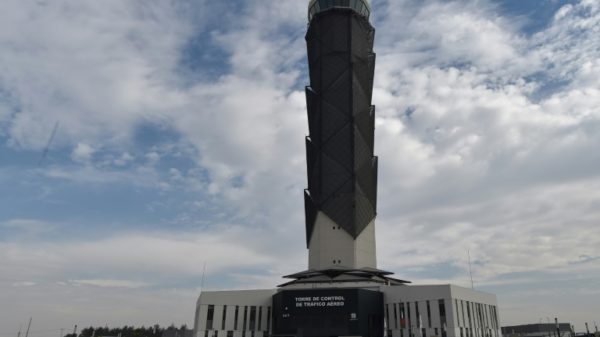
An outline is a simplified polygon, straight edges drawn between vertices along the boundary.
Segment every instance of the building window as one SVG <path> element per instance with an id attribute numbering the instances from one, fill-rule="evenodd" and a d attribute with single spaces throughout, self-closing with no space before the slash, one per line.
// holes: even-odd
<path id="1" fill-rule="evenodd" d="M 222 317 L 222 321 L 221 330 L 225 330 L 226 319 L 227 307 L 225 304 L 223 307 Z"/>
<path id="2" fill-rule="evenodd" d="M 370 15 L 368 7 L 363 3 L 363 0 L 320 0 L 315 2 L 313 6 L 309 10 L 309 20 L 311 20 L 315 14 L 326 10 L 335 7 L 350 8 L 354 10 L 358 13 L 366 17 Z"/>
<path id="3" fill-rule="evenodd" d="M 493 331 L 495 328 L 495 326 L 493 314 L 493 306 L 490 305 L 489 308 L 490 327 Z"/>
<path id="4" fill-rule="evenodd" d="M 266 325 L 267 332 L 270 332 L 271 322 L 270 324 L 271 320 L 271 309 L 270 305 L 267 309 L 267 327 Z"/>
<path id="5" fill-rule="evenodd" d="M 422 328 L 422 318 L 420 314 L 419 306 L 418 301 L 415 301 L 415 314 L 416 312 L 417 325 L 419 329 Z"/>
<path id="6" fill-rule="evenodd" d="M 474 328 L 474 330 L 473 328 L 476 337 L 480 337 L 480 326 L 479 317 L 477 309 L 477 303 L 473 303 L 472 301 L 472 312 L 474 324 L 473 323 Z"/>
<path id="7" fill-rule="evenodd" d="M 213 337 L 218 337 L 218 330 L 214 330 L 213 335 Z"/>
<path id="8" fill-rule="evenodd" d="M 479 326 L 480 335 L 483 337 L 484 333 L 484 325 L 482 312 L 480 303 L 477 303 L 476 306 L 477 313 Z"/>
<path id="9" fill-rule="evenodd" d="M 442 337 L 446 337 L 447 336 L 447 332 L 446 330 L 447 328 L 446 311 L 444 299 L 439 299 L 438 302 L 440 316 L 440 320 L 442 331 Z"/>
<path id="10" fill-rule="evenodd" d="M 427 311 L 428 327 L 430 328 L 432 327 L 431 318 L 431 312 L 430 303 L 429 299 L 426 303 L 427 307 Z"/>
<path id="11" fill-rule="evenodd" d="M 412 337 L 412 322 L 411 317 L 410 302 L 407 302 L 406 305 L 407 309 L 408 327 L 408 331 L 409 337 Z"/>
<path id="12" fill-rule="evenodd" d="M 243 320 L 243 324 L 242 329 L 243 331 L 247 330 L 248 312 L 248 306 L 244 306 Z"/>
<path id="13" fill-rule="evenodd" d="M 251 306 L 250 309 L 249 322 L 249 326 L 248 330 L 253 331 L 255 330 L 256 326 L 256 306 Z"/>
<path id="14" fill-rule="evenodd" d="M 398 329 L 398 322 L 397 309 L 397 305 L 395 302 L 393 305 L 394 311 L 393 309 L 394 313 L 395 328 Z"/>
<path id="15" fill-rule="evenodd" d="M 463 330 L 463 328 L 462 327 L 458 328 L 460 329 L 460 337 L 464 337 Z"/>
<path id="16" fill-rule="evenodd" d="M 458 301 L 459 300 L 455 299 L 455 308 L 457 321 L 456 321 L 458 326 L 460 326 L 460 317 L 458 307 Z"/>
<path id="17" fill-rule="evenodd" d="M 406 326 L 406 321 L 405 308 L 404 303 L 400 303 L 400 321 L 401 329 L 404 329 Z"/>
<path id="18" fill-rule="evenodd" d="M 207 337 L 209 337 L 209 331 L 207 330 L 205 330 L 204 336 Z"/>
<path id="19" fill-rule="evenodd" d="M 260 331 L 262 327 L 262 307 L 261 305 L 258 309 L 258 323 L 257 330 Z"/>
<path id="20" fill-rule="evenodd" d="M 482 327 L 485 332 L 485 335 L 487 335 L 487 330 L 489 325 L 487 324 L 487 320 L 485 312 L 485 306 L 484 304 L 480 304 L 482 320 Z"/>
<path id="21" fill-rule="evenodd" d="M 407 322 L 408 326 L 406 327 L 411 328 L 412 324 L 411 323 L 411 313 L 410 302 L 406 302 L 407 318 Z"/>
<path id="22" fill-rule="evenodd" d="M 426 334 L 426 328 L 422 328 L 421 331 L 421 337 L 427 337 Z"/>
<path id="23" fill-rule="evenodd" d="M 467 336 L 470 336 L 469 333 L 472 335 L 472 327 L 473 329 L 472 322 L 470 306 L 470 302 L 467 301 L 466 304 L 467 308 L 468 322 L 469 334 L 468 332 Z"/>
<path id="24" fill-rule="evenodd" d="M 463 327 L 466 327 L 465 315 L 464 306 L 464 302 L 465 301 L 461 300 L 461 309 L 462 315 Z"/>
<path id="25" fill-rule="evenodd" d="M 438 328 L 434 328 L 434 333 L 437 337 L 438 335 Z"/>
<path id="26" fill-rule="evenodd" d="M 385 304 L 384 322 L 384 326 L 386 330 L 390 329 L 389 311 L 389 304 Z"/>
<path id="27" fill-rule="evenodd" d="M 234 330 L 238 330 L 238 324 L 239 310 L 239 306 L 237 306 L 235 307 L 234 318 Z"/>
<path id="28" fill-rule="evenodd" d="M 472 322 L 472 327 L 470 327 L 471 336 L 477 336 L 477 331 L 476 314 L 474 308 L 474 304 L 473 302 L 469 302 L 470 312 L 471 310 Z"/>
<path id="29" fill-rule="evenodd" d="M 499 325 L 498 320 L 497 310 L 496 306 L 491 307 L 493 308 L 493 314 L 494 322 L 495 326 L 494 326 L 496 330 L 499 329 Z"/>
<path id="30" fill-rule="evenodd" d="M 483 305 L 481 304 L 477 304 L 478 315 L 480 327 L 481 335 L 482 337 L 485 336 L 485 323 L 483 313 Z"/>
<path id="31" fill-rule="evenodd" d="M 483 309 L 484 319 L 485 323 L 486 333 L 489 337 L 490 318 L 489 313 L 488 315 L 489 310 L 489 306 L 487 304 L 483 304 Z"/>
<path id="32" fill-rule="evenodd" d="M 206 329 L 208 330 L 212 330 L 213 328 L 214 307 L 214 305 L 209 305 L 208 308 L 207 314 L 207 318 Z"/>
<path id="33" fill-rule="evenodd" d="M 233 337 L 233 331 L 227 331 L 227 337 Z"/>

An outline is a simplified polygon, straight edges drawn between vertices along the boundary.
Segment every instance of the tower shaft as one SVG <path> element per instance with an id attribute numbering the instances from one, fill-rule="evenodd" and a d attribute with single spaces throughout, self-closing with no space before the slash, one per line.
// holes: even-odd
<path id="1" fill-rule="evenodd" d="M 375 108 L 371 103 L 375 62 L 375 56 L 373 52 L 374 30 L 368 19 L 368 5 L 362 0 L 354 0 L 346 5 L 325 7 L 332 1 L 313 1 L 309 10 L 310 25 L 306 37 L 309 63 L 310 85 L 306 89 L 307 106 L 309 125 L 309 135 L 306 139 L 308 186 L 305 192 L 306 232 L 309 251 L 309 269 L 319 270 L 336 266 L 350 268 L 376 268 L 375 239 L 374 221 L 376 214 L 377 184 L 377 159 L 374 155 L 374 132 Z"/>

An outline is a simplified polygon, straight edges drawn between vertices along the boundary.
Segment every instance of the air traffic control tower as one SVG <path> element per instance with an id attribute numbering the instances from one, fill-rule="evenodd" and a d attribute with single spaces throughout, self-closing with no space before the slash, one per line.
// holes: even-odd
<path id="1" fill-rule="evenodd" d="M 308 251 L 308 269 L 283 277 L 289 280 L 275 289 L 230 291 L 202 291 L 197 303 L 193 337 L 265 337 L 269 336 L 312 337 L 349 336 L 378 337 L 500 337 L 496 299 L 494 295 L 452 285 L 409 285 L 410 282 L 390 277 L 393 273 L 378 269 L 376 256 L 375 223 L 377 200 L 377 175 L 378 159 L 374 154 L 375 108 L 372 104 L 375 62 L 374 45 L 375 30 L 369 21 L 371 9 L 368 0 L 310 0 L 308 10 L 309 27 L 306 35 L 310 82 L 306 89 L 309 135 L 306 139 L 306 151 L 308 187 L 304 192 L 306 239 Z"/>
<path id="2" fill-rule="evenodd" d="M 306 36 L 310 79 L 310 86 L 306 87 L 306 94 L 309 128 L 309 135 L 306 140 L 308 187 L 305 192 L 306 235 L 309 252 L 309 269 L 318 270 L 331 267 L 362 268 L 376 268 L 375 236 L 374 221 L 376 213 L 377 187 L 377 159 L 374 155 L 374 132 L 375 108 L 371 103 L 375 64 L 373 48 L 375 30 L 369 22 L 369 3 L 363 0 L 343 1 L 324 1 L 312 0 L 309 6 L 309 28 Z"/>

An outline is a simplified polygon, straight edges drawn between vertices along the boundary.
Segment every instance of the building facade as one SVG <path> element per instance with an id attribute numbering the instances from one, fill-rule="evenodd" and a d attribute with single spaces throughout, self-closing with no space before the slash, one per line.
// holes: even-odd
<path id="1" fill-rule="evenodd" d="M 319 321 L 327 323 L 327 327 L 335 326 L 335 319 L 328 319 L 328 315 L 341 316 L 339 322 L 343 325 L 352 321 L 353 313 L 360 317 L 357 306 L 349 302 L 350 297 L 346 291 L 359 289 L 382 295 L 381 318 L 381 329 L 386 337 L 501 337 L 497 304 L 495 295 L 453 285 L 420 285 L 374 286 L 350 284 L 346 287 L 323 284 L 313 288 L 291 288 L 303 295 L 297 295 L 292 292 L 294 303 L 272 300 L 275 295 L 287 293 L 284 289 L 203 292 L 198 301 L 195 320 L 195 337 L 260 337 L 276 335 L 274 327 L 281 321 L 286 319 L 295 320 L 295 316 L 301 317 L 303 313 L 293 312 L 284 318 L 285 312 L 301 303 L 309 303 L 307 311 L 309 315 L 313 313 Z M 294 336 L 312 336 L 306 333 L 298 334 L 297 329 L 283 335 Z M 305 325 L 320 327 L 318 322 L 310 322 L 300 321 Z M 276 307 L 286 305 L 288 310 Z M 341 336 L 337 334 L 327 334 L 327 336 Z"/>
<path id="2" fill-rule="evenodd" d="M 505 326 L 501 328 L 503 336 L 508 337 L 570 337 L 574 336 L 574 332 L 570 323 L 535 323 L 533 324 L 527 324 L 511 326 Z"/>
<path id="3" fill-rule="evenodd" d="M 272 297 L 276 292 L 275 288 L 274 290 L 253 290 L 202 292 L 197 302 L 195 321 L 194 327 L 195 337 L 262 337 L 271 335 L 272 317 Z"/>

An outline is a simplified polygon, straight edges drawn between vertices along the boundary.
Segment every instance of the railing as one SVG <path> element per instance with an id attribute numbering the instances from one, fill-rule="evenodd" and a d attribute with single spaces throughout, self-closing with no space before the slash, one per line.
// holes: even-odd
<path id="1" fill-rule="evenodd" d="M 335 8 L 347 8 L 352 9 L 359 14 L 367 18 L 368 19 L 370 15 L 370 7 L 367 0 L 312 0 L 309 5 L 308 15 L 309 23 L 315 15 L 324 11 L 329 10 Z"/>

